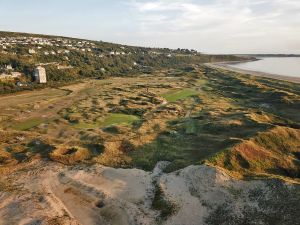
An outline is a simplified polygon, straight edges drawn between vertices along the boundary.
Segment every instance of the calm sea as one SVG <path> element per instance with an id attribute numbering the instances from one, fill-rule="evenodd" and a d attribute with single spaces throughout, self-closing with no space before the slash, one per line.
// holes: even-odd
<path id="1" fill-rule="evenodd" d="M 241 63 L 230 65 L 233 67 L 248 70 L 261 72 L 275 74 L 279 75 L 296 77 L 300 77 L 300 57 L 263 57 L 265 58 L 260 58 L 260 60 L 251 62 Z"/>

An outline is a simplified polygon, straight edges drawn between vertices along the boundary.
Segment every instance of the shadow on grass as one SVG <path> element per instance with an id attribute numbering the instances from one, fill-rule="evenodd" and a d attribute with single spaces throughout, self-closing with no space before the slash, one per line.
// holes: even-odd
<path id="1" fill-rule="evenodd" d="M 243 140 L 255 136 L 258 132 L 265 131 L 273 126 L 270 125 L 257 123 L 247 118 L 244 114 L 236 113 L 232 113 L 218 118 L 214 118 L 207 115 L 206 117 L 200 117 L 188 118 L 170 121 L 167 131 L 164 131 L 159 134 L 155 141 L 140 147 L 134 151 L 130 153 L 133 160 L 133 166 L 147 170 L 152 170 L 158 161 L 169 161 L 172 163 L 164 170 L 167 172 L 178 170 L 192 164 L 200 164 L 206 159 L 214 155 L 219 152 L 232 147 Z M 227 121 L 234 118 L 241 120 L 241 124 L 235 124 L 227 123 Z"/>

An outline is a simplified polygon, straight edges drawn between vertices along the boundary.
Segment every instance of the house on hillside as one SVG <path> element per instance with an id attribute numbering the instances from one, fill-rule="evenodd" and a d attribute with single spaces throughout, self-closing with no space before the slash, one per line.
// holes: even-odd
<path id="1" fill-rule="evenodd" d="M 8 64 L 10 65 L 6 65 L 6 70 L 13 70 L 13 69 L 12 65 Z"/>
<path id="2" fill-rule="evenodd" d="M 13 80 L 22 76 L 23 75 L 19 72 L 10 72 L 9 74 L 3 73 L 0 74 L 0 80 Z"/>
<path id="3" fill-rule="evenodd" d="M 18 78 L 22 76 L 23 75 L 19 72 L 11 72 L 11 77 L 14 78 Z"/>
<path id="4" fill-rule="evenodd" d="M 34 73 L 34 80 L 38 83 L 43 84 L 47 83 L 46 71 L 44 67 L 40 66 L 39 66 L 35 68 Z"/>
<path id="5" fill-rule="evenodd" d="M 30 49 L 28 50 L 29 54 L 36 54 L 36 51 L 34 49 Z"/>

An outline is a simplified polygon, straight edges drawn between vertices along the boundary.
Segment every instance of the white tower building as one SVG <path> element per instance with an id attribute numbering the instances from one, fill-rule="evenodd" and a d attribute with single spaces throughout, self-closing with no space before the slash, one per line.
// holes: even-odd
<path id="1" fill-rule="evenodd" d="M 35 68 L 34 73 L 34 80 L 39 83 L 42 84 L 48 83 L 47 82 L 46 71 L 44 67 L 39 66 Z"/>

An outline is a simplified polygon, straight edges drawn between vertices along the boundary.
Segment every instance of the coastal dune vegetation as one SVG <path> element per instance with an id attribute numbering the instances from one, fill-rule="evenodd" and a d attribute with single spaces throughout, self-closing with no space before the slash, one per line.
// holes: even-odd
<path id="1" fill-rule="evenodd" d="M 19 103 L 18 107 L 24 107 L 24 119 L 13 117 L 5 117 L 16 105 L 8 106 L 1 116 L 2 137 L 1 148 L 3 152 L 2 162 L 7 166 L 28 161 L 35 155 L 44 155 L 48 159 L 61 162 L 67 160 L 67 165 L 78 162 L 99 163 L 109 166 L 129 168 L 134 167 L 146 170 L 152 170 L 158 161 L 170 161 L 164 171 L 171 172 L 195 164 L 210 164 L 224 168 L 237 177 L 280 176 L 295 179 L 299 179 L 299 128 L 300 118 L 298 113 L 300 97 L 299 85 L 288 82 L 250 76 L 209 67 L 195 65 L 192 71 L 186 72 L 185 68 L 174 70 L 159 70 L 146 76 L 139 76 L 128 78 L 114 78 L 107 80 L 93 80 L 87 81 L 70 94 L 58 98 L 49 96 L 46 102 L 51 102 L 51 106 L 39 103 L 39 107 L 33 108 L 34 103 L 25 105 Z M 28 144 L 36 141 L 46 143 L 53 151 L 47 153 L 32 151 Z M 62 143 L 66 149 L 78 148 L 86 150 L 65 155 L 59 151 Z M 20 136 L 21 140 L 9 139 L 13 133 L 16 138 Z M 46 108 L 49 115 L 43 116 Z M 83 157 L 77 155 L 84 151 Z M 26 111 L 26 107 L 33 111 Z"/>
<path id="2" fill-rule="evenodd" d="M 213 66 L 211 62 L 246 60 L 250 58 L 227 55 L 209 55 L 186 49 L 164 49 L 136 47 L 71 38 L 0 32 L 0 40 L 45 43 L 42 48 L 39 44 L 25 45 L 10 45 L 0 56 L 0 74 L 18 72 L 22 74 L 19 78 L 0 80 L 0 224 L 109 224 L 132 225 L 205 224 L 209 225 L 230 224 L 280 224 L 298 225 L 300 168 L 300 84 L 231 71 Z M 46 68 L 48 84 L 38 84 L 32 81 L 32 70 L 40 63 Z"/>

